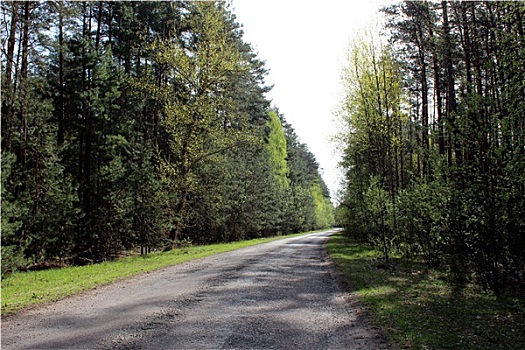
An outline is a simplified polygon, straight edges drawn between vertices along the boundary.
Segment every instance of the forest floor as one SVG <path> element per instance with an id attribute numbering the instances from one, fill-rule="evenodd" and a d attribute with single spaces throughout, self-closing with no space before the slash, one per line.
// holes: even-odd
<path id="1" fill-rule="evenodd" d="M 2 349 L 183 349 L 384 349 L 388 347 L 380 330 L 372 326 L 369 315 L 352 293 L 345 292 L 326 252 L 324 245 L 333 231 L 326 231 L 281 240 L 220 254 L 143 274 L 70 297 L 54 303 L 19 312 L 2 319 Z"/>
<path id="2" fill-rule="evenodd" d="M 346 237 L 341 232 L 332 236 L 327 244 L 330 257 L 334 259 L 349 288 L 353 293 L 370 311 L 377 325 L 383 328 L 392 341 L 394 348 L 423 349 L 525 349 L 525 301 L 519 298 L 497 297 L 473 284 L 458 285 L 445 271 L 428 268 L 421 262 L 392 257 L 387 265 L 373 248 Z"/>

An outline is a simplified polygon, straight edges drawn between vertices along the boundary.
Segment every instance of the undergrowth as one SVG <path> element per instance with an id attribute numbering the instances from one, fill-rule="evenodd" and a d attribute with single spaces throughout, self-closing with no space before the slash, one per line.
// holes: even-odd
<path id="1" fill-rule="evenodd" d="M 395 348 L 424 349 L 525 349 L 525 300 L 513 298 L 498 298 L 474 285 L 457 285 L 445 271 L 428 268 L 420 262 L 394 257 L 387 263 L 380 259 L 378 253 L 371 247 L 357 242 L 339 233 L 332 237 L 328 243 L 329 254 L 336 263 L 348 286 L 369 309 L 378 325 L 382 327 L 391 339 Z"/>
<path id="2" fill-rule="evenodd" d="M 24 308 L 57 300 L 79 292 L 91 289 L 142 273 L 146 273 L 164 267 L 178 264 L 188 261 L 224 252 L 268 242 L 279 239 L 300 235 L 304 233 L 290 235 L 256 239 L 244 241 L 200 246 L 187 246 L 166 252 L 156 252 L 145 255 L 130 256 L 107 262 L 82 266 L 74 266 L 45 270 L 21 272 L 16 272 L 2 277 L 1 286 L 1 314 L 6 315 Z"/>

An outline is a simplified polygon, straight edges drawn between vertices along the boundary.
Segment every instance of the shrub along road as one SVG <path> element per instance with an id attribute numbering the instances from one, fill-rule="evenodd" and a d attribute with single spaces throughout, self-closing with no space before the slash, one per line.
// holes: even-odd
<path id="1" fill-rule="evenodd" d="M 339 284 L 326 254 L 324 244 L 333 231 L 325 231 L 282 240 L 225 253 L 159 270 L 77 295 L 52 304 L 5 317 L 2 326 L 2 349 L 81 349 L 96 348 L 139 349 L 295 349 L 379 349 L 387 347 L 378 331 L 370 326 L 366 313 L 352 295 L 345 293 Z"/>

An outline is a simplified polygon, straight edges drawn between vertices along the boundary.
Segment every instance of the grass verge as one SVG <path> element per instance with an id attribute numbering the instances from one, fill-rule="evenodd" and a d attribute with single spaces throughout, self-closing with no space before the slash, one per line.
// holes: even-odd
<path id="1" fill-rule="evenodd" d="M 370 247 L 356 242 L 340 233 L 332 236 L 328 243 L 328 252 L 337 265 L 345 280 L 358 297 L 369 309 L 378 325 L 382 327 L 390 337 L 395 348 L 424 349 L 525 349 L 525 301 L 520 299 L 498 298 L 472 285 L 459 286 L 451 282 L 445 272 L 427 268 L 423 263 L 394 258 L 387 266 L 378 259 L 378 254 Z"/>
<path id="2" fill-rule="evenodd" d="M 285 238 L 302 235 L 307 233 L 300 233 L 291 235 L 270 237 L 237 242 L 216 244 L 203 246 L 195 246 L 173 250 L 168 252 L 156 252 L 143 256 L 135 256 L 122 258 L 114 261 L 82 266 L 76 266 L 38 271 L 18 272 L 1 279 L 1 314 L 6 315 L 18 310 L 31 306 L 55 301 L 79 292 L 91 289 L 142 273 L 149 272 L 157 269 L 216 254 Z"/>

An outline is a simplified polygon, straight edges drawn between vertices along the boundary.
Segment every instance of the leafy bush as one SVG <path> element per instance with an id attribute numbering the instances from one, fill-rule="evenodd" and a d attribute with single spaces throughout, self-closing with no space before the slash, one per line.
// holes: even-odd
<path id="1" fill-rule="evenodd" d="M 382 188 L 379 177 L 372 177 L 370 185 L 365 194 L 365 203 L 369 218 L 369 239 L 380 252 L 385 260 L 389 260 L 389 254 L 395 244 L 395 230 L 391 222 L 392 214 L 392 201 L 387 191 Z"/>
<path id="2" fill-rule="evenodd" d="M 30 260 L 26 259 L 22 251 L 15 246 L 1 246 L 1 272 L 3 276 L 10 274 L 17 271 L 24 270 L 32 263 Z"/>
<path id="3" fill-rule="evenodd" d="M 419 255 L 424 258 L 428 266 L 433 267 L 437 267 L 443 262 L 445 251 L 445 247 L 447 240 L 447 207 L 449 202 L 450 192 L 446 184 L 436 181 L 426 183 L 416 183 L 410 188 L 401 191 L 397 199 L 397 209 L 398 213 L 397 220 L 399 231 L 403 238 L 404 243 L 403 248 L 408 255 Z"/>

